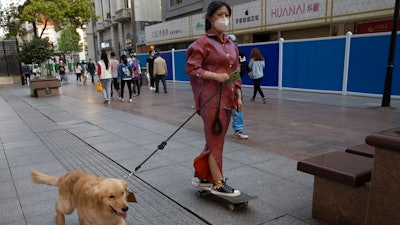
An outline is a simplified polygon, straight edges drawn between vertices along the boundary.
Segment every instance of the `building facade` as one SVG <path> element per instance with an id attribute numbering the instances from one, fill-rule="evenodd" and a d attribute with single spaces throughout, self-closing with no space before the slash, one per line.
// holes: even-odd
<path id="1" fill-rule="evenodd" d="M 98 61 L 101 51 L 105 51 L 109 53 L 113 51 L 118 55 L 127 54 L 131 52 L 146 52 L 150 48 L 146 45 L 145 30 L 145 26 L 161 22 L 161 0 L 93 0 L 96 13 L 99 17 L 98 20 L 88 24 L 86 32 L 88 45 L 88 57 Z"/>
<path id="2" fill-rule="evenodd" d="M 235 34 L 239 39 L 239 43 L 248 43 L 276 41 L 283 37 L 285 40 L 343 35 L 349 31 L 353 33 L 379 32 L 390 31 L 394 10 L 395 0 L 269 0 L 233 0 L 228 2 L 232 8 L 232 15 L 230 19 L 230 26 L 227 32 Z M 184 49 L 194 40 L 204 33 L 205 13 L 211 0 L 172 0 L 163 2 L 162 9 L 163 23 L 146 27 L 146 43 L 164 50 L 177 49 Z"/>
<path id="3" fill-rule="evenodd" d="M 250 43 L 276 41 L 283 37 L 285 40 L 343 35 L 349 31 L 353 33 L 383 32 L 391 30 L 391 22 L 394 11 L 395 0 L 299 0 L 295 1 L 289 0 L 231 0 L 227 2 L 232 6 L 232 13 L 228 32 L 236 35 L 241 43 Z M 163 51 L 174 49 L 185 49 L 196 39 L 204 33 L 205 13 L 211 0 L 94 0 L 95 9 L 100 18 L 87 26 L 88 54 L 90 58 L 98 58 L 100 51 L 114 51 L 118 54 L 133 52 L 144 53 L 152 49 Z"/>

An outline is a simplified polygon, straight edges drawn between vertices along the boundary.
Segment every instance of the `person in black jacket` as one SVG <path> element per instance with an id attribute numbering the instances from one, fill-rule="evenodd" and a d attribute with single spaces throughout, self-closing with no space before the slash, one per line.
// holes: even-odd
<path id="1" fill-rule="evenodd" d="M 91 76 L 91 80 L 93 84 L 94 82 L 94 77 L 96 69 L 96 67 L 94 63 L 93 64 L 93 59 L 91 58 L 90 57 L 89 62 L 87 66 L 88 72 L 89 72 Z"/>
<path id="2" fill-rule="evenodd" d="M 234 136 L 235 138 L 244 139 L 248 139 L 248 134 L 247 136 L 244 132 L 243 134 L 244 122 L 244 116 L 243 111 L 239 112 L 237 112 L 234 108 L 232 111 L 232 127 L 234 131 Z M 242 78 L 245 72 L 251 72 L 251 70 L 248 65 L 246 59 L 244 52 L 239 50 L 239 54 L 240 72 L 240 77 Z M 237 47 L 238 41 L 235 35 L 231 34 L 227 36 L 229 37 L 228 38 L 232 40 L 236 45 Z"/>

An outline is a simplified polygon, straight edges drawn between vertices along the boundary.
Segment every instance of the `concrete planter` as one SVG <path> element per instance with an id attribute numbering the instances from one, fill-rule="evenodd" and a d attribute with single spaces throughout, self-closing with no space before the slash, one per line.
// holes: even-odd
<path id="1" fill-rule="evenodd" d="M 40 97 L 57 96 L 61 93 L 59 93 L 59 88 L 61 85 L 60 81 L 54 76 L 49 76 L 45 77 L 36 77 L 30 80 L 31 97 Z"/>
<path id="2" fill-rule="evenodd" d="M 366 143 L 375 147 L 375 151 L 374 162 L 371 180 L 371 184 L 368 205 L 366 223 L 367 225 L 386 224 L 394 224 L 399 223 L 400 219 L 399 209 L 400 207 L 400 150 L 400 137 L 399 132 L 400 128 L 396 128 L 369 135 L 366 139 Z"/>

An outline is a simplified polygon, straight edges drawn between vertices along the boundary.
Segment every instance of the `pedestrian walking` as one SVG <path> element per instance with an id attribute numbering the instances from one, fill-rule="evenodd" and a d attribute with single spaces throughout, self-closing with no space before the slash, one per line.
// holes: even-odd
<path id="1" fill-rule="evenodd" d="M 91 57 L 89 60 L 88 67 L 88 71 L 91 77 L 91 78 L 92 83 L 94 83 L 94 77 L 96 69 L 95 63 L 93 63 L 93 59 Z"/>
<path id="2" fill-rule="evenodd" d="M 104 104 L 105 103 L 111 104 L 111 84 L 112 80 L 111 69 L 110 63 L 106 52 L 104 50 L 101 54 L 101 58 L 97 66 L 97 73 L 99 77 L 99 79 L 102 85 L 102 92 L 104 100 Z"/>
<path id="3" fill-rule="evenodd" d="M 253 95 L 251 99 L 251 101 L 255 101 L 256 94 L 258 93 L 261 95 L 263 103 L 264 105 L 267 101 L 267 100 L 261 88 L 261 82 L 263 78 L 264 74 L 263 71 L 265 67 L 265 63 L 264 58 L 258 48 L 253 48 L 250 55 L 250 59 L 249 66 L 252 72 L 249 74 L 253 81 L 254 85 Z"/>
<path id="4" fill-rule="evenodd" d="M 234 131 L 234 137 L 236 138 L 243 139 L 247 139 L 250 137 L 243 132 L 244 126 L 244 113 L 243 111 L 239 112 L 234 108 L 232 110 L 232 127 Z M 251 72 L 250 68 L 248 66 L 244 52 L 239 50 L 240 75 L 241 80 L 245 72 Z M 230 34 L 232 35 L 228 35 L 228 38 L 234 42 L 236 46 L 238 45 L 238 41 L 236 37 L 237 36 Z"/>
<path id="5" fill-rule="evenodd" d="M 121 84 L 121 92 L 120 101 L 124 101 L 124 91 L 125 85 L 126 83 L 128 88 L 129 94 L 129 102 L 132 103 L 132 67 L 130 63 L 128 62 L 126 54 L 121 56 L 121 61 L 122 61 L 119 66 L 118 73 L 118 80 Z"/>
<path id="6" fill-rule="evenodd" d="M 132 90 L 135 96 L 139 96 L 140 94 L 140 87 L 141 89 L 140 80 L 141 79 L 140 72 L 140 65 L 136 59 L 135 55 L 134 58 L 132 61 L 132 81 L 133 87 L 132 85 Z"/>
<path id="7" fill-rule="evenodd" d="M 114 93 L 114 89 L 117 93 L 119 98 L 120 96 L 120 89 L 118 79 L 118 71 L 120 62 L 116 59 L 116 55 L 115 52 L 111 52 L 111 57 L 110 61 L 112 78 L 112 82 L 111 89 L 112 89 L 111 93 L 111 97 L 113 97 Z"/>
<path id="8" fill-rule="evenodd" d="M 78 62 L 75 67 L 75 71 L 77 84 L 80 84 L 82 81 L 81 77 L 82 73 L 82 68 L 79 62 Z"/>
<path id="9" fill-rule="evenodd" d="M 32 71 L 30 66 L 24 63 L 22 63 L 22 67 L 21 71 L 22 70 L 21 80 L 22 85 L 23 85 L 27 84 L 29 87 L 30 83 L 31 71 Z"/>
<path id="10" fill-rule="evenodd" d="M 162 58 L 160 52 L 158 52 L 154 55 L 156 55 L 156 59 L 154 61 L 154 68 L 155 84 L 155 93 L 159 93 L 159 82 L 161 81 L 163 85 L 164 91 L 164 93 L 167 93 L 166 76 L 168 72 L 167 67 L 167 65 L 165 59 Z"/>
<path id="11" fill-rule="evenodd" d="M 146 61 L 146 74 L 149 84 L 149 89 L 153 91 L 155 91 L 154 82 L 155 84 L 155 79 L 153 70 L 154 66 L 154 57 L 155 55 L 154 50 L 150 50 L 152 51 L 149 51 L 149 55 L 147 60 Z"/>

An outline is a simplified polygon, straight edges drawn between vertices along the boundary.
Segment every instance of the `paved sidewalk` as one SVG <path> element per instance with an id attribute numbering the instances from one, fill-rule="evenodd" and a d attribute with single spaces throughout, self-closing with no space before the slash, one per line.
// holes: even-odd
<path id="1" fill-rule="evenodd" d="M 366 136 L 372 133 L 398 126 L 400 101 L 391 99 L 394 109 L 383 109 L 379 107 L 381 99 L 375 98 L 333 95 L 263 89 L 269 100 L 264 106 L 259 98 L 254 102 L 249 102 L 253 88 L 247 86 L 244 90 L 245 108 L 245 131 L 251 137 L 247 140 L 234 139 L 232 129 L 227 134 L 224 157 L 224 171 L 231 185 L 249 194 L 259 196 L 246 207 L 239 208 L 233 212 L 228 210 L 225 203 L 206 196 L 198 198 L 189 182 L 193 174 L 192 160 L 200 153 L 204 145 L 201 119 L 196 115 L 168 141 L 164 150 L 156 153 L 140 170 L 127 180 L 138 200 L 138 204 L 131 204 L 126 224 L 326 224 L 311 217 L 312 184 L 313 177 L 296 170 L 297 161 L 311 156 L 344 149 L 350 146 L 363 143 Z M 124 177 L 132 171 L 180 126 L 195 111 L 191 108 L 193 101 L 189 84 L 168 83 L 168 94 L 151 92 L 143 86 L 141 96 L 135 97 L 135 103 L 113 101 L 110 105 L 102 103 L 101 94 L 96 92 L 95 85 L 79 86 L 72 82 L 61 86 L 62 96 L 42 98 L 30 97 L 29 87 L 17 85 L 0 85 L 0 225 L 39 225 L 54 224 L 54 205 L 57 200 L 57 190 L 53 187 L 32 184 L 29 178 L 29 170 L 35 169 L 56 175 L 72 170 L 83 170 L 93 174 L 111 177 Z M 75 213 L 66 218 L 67 224 L 79 224 Z"/>

